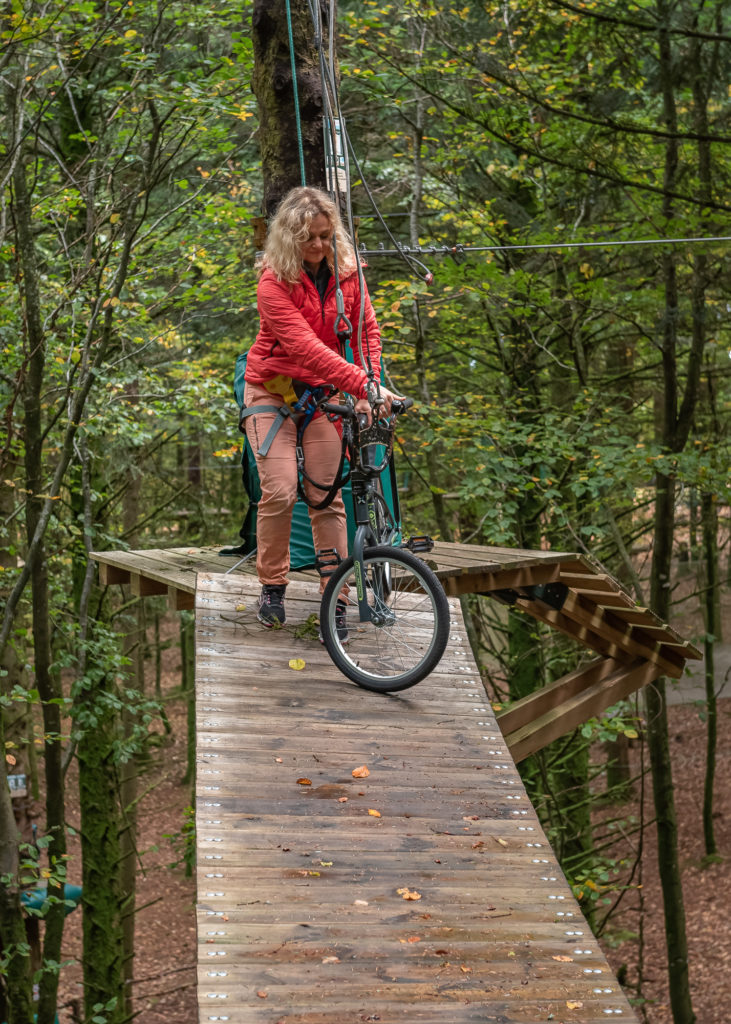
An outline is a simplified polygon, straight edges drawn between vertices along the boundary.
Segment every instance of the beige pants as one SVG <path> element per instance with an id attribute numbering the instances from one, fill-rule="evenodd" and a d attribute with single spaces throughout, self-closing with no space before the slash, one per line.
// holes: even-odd
<path id="1" fill-rule="evenodd" d="M 256 454 L 277 414 L 265 412 L 249 416 L 245 421 L 246 435 L 255 454 L 262 495 L 257 511 L 257 572 L 261 584 L 284 585 L 288 584 L 289 546 L 292 512 L 297 496 L 296 426 L 291 418 L 286 419 L 278 431 L 266 456 L 260 457 Z M 303 434 L 303 447 L 307 474 L 316 482 L 329 487 L 335 477 L 340 463 L 341 439 L 334 425 L 324 416 L 318 416 L 310 422 Z M 335 547 L 342 559 L 347 556 L 347 523 L 342 495 L 339 491 L 330 505 L 322 510 L 309 509 L 315 551 Z M 258 385 L 246 382 L 243 400 L 247 408 L 258 405 L 281 406 L 283 399 Z M 305 481 L 305 492 L 310 500 L 318 503 L 326 494 Z M 327 581 L 324 577 L 319 588 L 322 592 Z"/>

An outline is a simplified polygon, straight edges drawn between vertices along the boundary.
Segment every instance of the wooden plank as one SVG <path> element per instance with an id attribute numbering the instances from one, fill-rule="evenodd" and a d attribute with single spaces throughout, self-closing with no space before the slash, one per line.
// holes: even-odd
<path id="1" fill-rule="evenodd" d="M 168 585 L 150 577 L 133 573 L 130 580 L 131 590 L 132 594 L 139 597 L 148 596 L 167 595 L 168 591 Z"/>
<path id="2" fill-rule="evenodd" d="M 599 590 L 584 589 L 578 592 L 578 596 L 591 601 L 599 607 L 618 608 L 634 608 L 637 606 L 630 596 L 621 591 L 610 592 Z"/>
<path id="3" fill-rule="evenodd" d="M 545 603 L 531 600 L 519 599 L 516 606 L 533 617 L 572 638 L 584 646 L 604 656 L 621 660 L 629 660 L 618 645 L 606 639 L 599 631 L 574 620 L 563 612 L 552 608 Z"/>
<path id="4" fill-rule="evenodd" d="M 587 720 L 651 682 L 663 673 L 661 666 L 639 659 L 633 666 L 623 668 L 552 709 L 545 714 L 505 737 L 514 761 L 519 762 L 575 728 Z"/>
<path id="5" fill-rule="evenodd" d="M 559 565 L 545 565 L 538 564 L 512 569 L 498 569 L 493 572 L 477 571 L 455 575 L 449 570 L 438 569 L 436 574 L 442 582 L 445 590 L 449 596 L 457 596 L 470 593 L 483 594 L 502 589 L 511 589 L 553 582 L 559 578 Z"/>
<path id="6" fill-rule="evenodd" d="M 130 580 L 130 574 L 128 570 L 104 563 L 100 563 L 99 568 L 99 577 L 101 586 L 106 586 L 116 584 L 127 584 Z"/>
<path id="7" fill-rule="evenodd" d="M 169 605 L 174 610 L 192 610 L 195 606 L 195 601 L 194 594 L 188 592 L 180 589 L 174 586 L 168 586 L 167 589 Z"/>
<path id="8" fill-rule="evenodd" d="M 621 586 L 611 577 L 605 574 L 595 573 L 577 573 L 569 572 L 562 566 L 560 579 L 570 588 L 579 591 L 590 589 L 595 591 L 614 592 L 621 590 Z"/>
<path id="9" fill-rule="evenodd" d="M 598 631 L 633 656 L 640 656 L 660 666 L 666 674 L 676 678 L 681 676 L 684 668 L 684 659 L 676 654 L 665 649 L 659 652 L 655 643 L 640 636 L 636 627 L 612 616 L 609 610 L 601 609 L 581 595 L 569 595 L 563 610 L 577 621 Z"/>
<path id="10" fill-rule="evenodd" d="M 600 680 L 605 678 L 617 669 L 617 662 L 609 658 L 600 658 L 567 674 L 554 682 L 539 689 L 514 703 L 506 710 L 498 712 L 497 721 L 504 735 L 514 732 Z"/>
<path id="11" fill-rule="evenodd" d="M 200 577 L 196 596 L 197 844 L 200 1020 L 206 1024 L 227 1017 L 238 1024 L 358 1024 L 367 1019 L 413 1024 L 469 1024 L 493 1019 L 534 1024 L 550 1016 L 564 1020 L 567 999 L 582 1004 L 570 1012 L 576 1024 L 592 1024 L 620 1011 L 623 1020 L 637 1023 L 558 867 L 502 737 L 472 661 L 458 603 L 452 600 L 449 648 L 438 671 L 413 689 L 389 696 L 367 693 L 340 677 L 320 644 L 294 635 L 299 625 L 318 610 L 317 584 L 291 583 L 288 593 L 288 629 L 268 632 L 252 620 L 258 583 L 244 577 Z M 306 662 L 301 672 L 288 667 L 294 653 Z M 353 777 L 353 769 L 366 763 L 368 776 Z"/>

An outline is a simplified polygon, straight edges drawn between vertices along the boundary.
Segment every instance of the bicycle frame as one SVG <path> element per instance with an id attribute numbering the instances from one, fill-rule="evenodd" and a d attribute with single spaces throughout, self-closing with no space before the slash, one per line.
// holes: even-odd
<path id="1" fill-rule="evenodd" d="M 325 402 L 322 407 L 328 412 L 342 416 L 344 436 L 346 442 L 350 464 L 350 478 L 356 530 L 353 545 L 354 572 L 355 576 L 360 620 L 383 624 L 388 621 L 391 614 L 384 605 L 382 609 L 376 610 L 369 605 L 366 590 L 364 562 L 364 552 L 366 548 L 383 544 L 390 545 L 396 531 L 392 529 L 389 537 L 378 536 L 376 482 L 391 461 L 396 412 L 389 422 L 375 420 L 368 427 L 360 422 L 352 407 L 335 406 Z M 386 449 L 380 460 L 376 453 L 378 445 Z M 384 580 L 384 588 L 390 586 L 390 582 Z"/>

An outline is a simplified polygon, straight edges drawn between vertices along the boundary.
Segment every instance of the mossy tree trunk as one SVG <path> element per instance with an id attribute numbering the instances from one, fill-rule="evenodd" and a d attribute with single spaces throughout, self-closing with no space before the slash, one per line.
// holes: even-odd
<path id="1" fill-rule="evenodd" d="M 29 952 L 26 943 L 26 934 L 20 898 L 19 871 L 19 853 L 20 835 L 15 822 L 10 791 L 6 776 L 6 765 L 4 757 L 0 769 L 0 954 L 6 961 L 3 974 L 0 978 L 0 1018 L 8 1024 L 25 1024 L 32 1019 L 32 990 Z M 0 709 L 0 749 L 5 750 L 5 736 L 3 724 L 3 713 Z"/>
<path id="2" fill-rule="evenodd" d="M 27 357 L 27 370 L 23 387 L 25 443 L 26 531 L 31 563 L 31 594 L 34 677 L 42 705 L 44 736 L 46 835 L 50 840 L 48 851 L 49 869 L 48 894 L 57 897 L 45 914 L 44 961 L 58 965 L 61 960 L 61 945 L 64 925 L 63 880 L 66 849 L 64 776 L 62 766 L 61 690 L 58 675 L 52 670 L 49 601 L 48 564 L 43 540 L 37 540 L 44 502 L 45 479 L 43 461 L 44 428 L 42 407 L 44 386 L 45 346 L 37 256 L 32 227 L 33 217 L 26 177 L 26 161 L 21 157 L 15 165 L 13 176 L 13 208 L 16 230 L 17 254 L 23 289 L 23 316 Z M 55 967 L 44 970 L 40 980 L 37 1016 L 39 1024 L 54 1024 L 59 970 Z"/>
<path id="3" fill-rule="evenodd" d="M 94 689 L 85 694 L 87 713 L 93 713 L 95 726 L 81 729 L 78 747 L 81 830 L 83 905 L 83 950 L 84 1000 L 86 1019 L 91 1020 L 94 1015 L 93 1007 L 117 999 L 116 1008 L 106 1014 L 108 1024 L 118 1024 L 127 1017 L 124 1011 L 124 979 L 123 968 L 124 950 L 122 916 L 123 895 L 120 883 L 120 847 L 121 815 L 113 762 L 113 752 L 118 740 L 118 723 L 114 701 L 107 701 L 116 681 L 108 676 L 97 681 Z"/>
<path id="4" fill-rule="evenodd" d="M 302 184 L 289 37 L 285 0 L 254 0 L 252 23 L 255 62 L 252 87 L 257 99 L 259 114 L 258 134 L 264 182 L 263 214 L 269 218 L 285 194 L 292 188 Z M 315 41 L 313 20 L 307 0 L 291 0 L 290 4 L 305 184 L 325 188 L 326 179 L 323 137 L 323 90 L 318 52 Z M 322 7 L 323 27 L 327 31 L 327 11 Z"/>

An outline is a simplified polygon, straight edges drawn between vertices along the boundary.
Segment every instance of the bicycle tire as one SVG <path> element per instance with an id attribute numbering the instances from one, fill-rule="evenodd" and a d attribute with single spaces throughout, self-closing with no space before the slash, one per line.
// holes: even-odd
<path id="1" fill-rule="evenodd" d="M 424 563 L 409 551 L 384 545 L 367 548 L 364 553 L 365 585 L 369 603 L 385 619 L 381 623 L 357 621 L 357 587 L 352 556 L 342 562 L 330 578 L 323 594 L 320 615 L 321 634 L 328 652 L 337 668 L 347 677 L 363 688 L 377 692 L 395 692 L 411 687 L 426 677 L 437 665 L 445 651 L 449 635 L 450 615 L 447 598 L 437 577 Z M 338 633 L 336 618 L 336 605 L 346 586 L 350 592 L 348 640 Z M 388 576 L 388 584 L 383 595 L 382 579 Z"/>
<path id="2" fill-rule="evenodd" d="M 376 524 L 375 531 L 378 545 L 392 545 L 398 531 L 389 507 L 384 495 L 381 481 L 379 478 L 376 482 L 373 497 Z"/>

